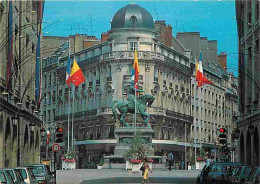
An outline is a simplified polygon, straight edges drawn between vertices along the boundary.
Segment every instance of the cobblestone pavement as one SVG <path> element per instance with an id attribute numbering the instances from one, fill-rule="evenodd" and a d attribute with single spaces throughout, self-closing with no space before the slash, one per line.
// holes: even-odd
<path id="1" fill-rule="evenodd" d="M 127 171 L 120 169 L 104 169 L 100 170 L 94 169 L 77 169 L 75 170 L 61 170 L 57 171 L 57 184 L 96 184 L 104 183 L 102 184 L 111 183 L 115 184 L 119 183 L 123 183 L 127 184 L 129 183 L 133 184 L 137 183 L 141 183 L 142 179 L 141 173 L 134 173 L 131 171 Z M 189 171 L 176 170 L 170 171 L 163 171 L 155 169 L 153 173 L 149 173 L 149 179 L 150 183 L 164 183 L 179 184 L 177 183 L 186 184 L 196 184 L 196 178 L 199 172 L 200 171 L 193 171 L 195 170 Z"/>

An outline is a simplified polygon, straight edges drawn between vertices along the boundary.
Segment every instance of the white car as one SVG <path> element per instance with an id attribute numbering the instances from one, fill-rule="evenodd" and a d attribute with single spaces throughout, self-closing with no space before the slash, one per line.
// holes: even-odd
<path id="1" fill-rule="evenodd" d="M 28 184 L 37 184 L 37 180 L 34 175 L 32 171 L 32 168 L 30 167 L 16 167 L 15 170 L 19 171 L 24 180 L 25 183 Z"/>

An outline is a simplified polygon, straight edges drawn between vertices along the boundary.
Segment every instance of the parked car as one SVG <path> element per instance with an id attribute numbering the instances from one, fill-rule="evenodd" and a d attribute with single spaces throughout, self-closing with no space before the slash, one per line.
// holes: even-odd
<path id="1" fill-rule="evenodd" d="M 229 183 L 230 176 L 232 175 L 232 171 L 238 166 L 241 164 L 239 163 L 234 163 L 222 162 L 224 163 L 218 162 L 220 163 L 215 163 L 209 170 L 209 171 L 206 178 L 205 176 L 206 183 L 213 182 L 218 182 Z"/>
<path id="2" fill-rule="evenodd" d="M 246 166 L 241 166 L 235 170 L 232 174 L 231 178 L 231 182 L 235 184 L 242 184 L 248 181 L 250 175 L 252 171 L 252 167 Z"/>
<path id="3" fill-rule="evenodd" d="M 23 178 L 20 173 L 20 172 L 14 169 L 5 169 L 10 175 L 11 176 L 13 181 L 14 181 L 15 184 L 26 184 L 26 183 L 23 179 Z"/>
<path id="4" fill-rule="evenodd" d="M 245 184 L 259 184 L 260 182 L 260 167 L 257 167 L 253 168 L 253 169 L 248 180 Z"/>
<path id="5" fill-rule="evenodd" d="M 26 184 L 37 184 L 37 180 L 34 175 L 32 171 L 34 169 L 30 167 L 18 167 L 14 169 L 18 171 L 19 171 Z"/>
<path id="6" fill-rule="evenodd" d="M 12 179 L 12 178 L 9 173 L 5 170 L 4 169 L 0 169 L 0 184 L 15 184 L 13 180 Z"/>
<path id="7" fill-rule="evenodd" d="M 36 178 L 38 182 L 38 184 L 55 184 L 55 178 L 53 177 L 51 172 L 48 166 L 41 164 L 37 164 L 35 165 L 30 165 L 27 167 L 31 167 L 33 168 L 32 171 Z"/>

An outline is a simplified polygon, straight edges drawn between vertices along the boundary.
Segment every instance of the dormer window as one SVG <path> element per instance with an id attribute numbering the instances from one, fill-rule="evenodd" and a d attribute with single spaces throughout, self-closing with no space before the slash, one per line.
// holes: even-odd
<path id="1" fill-rule="evenodd" d="M 132 27 L 136 27 L 137 18 L 135 16 L 131 16 L 131 20 L 130 18 L 132 26 Z"/>

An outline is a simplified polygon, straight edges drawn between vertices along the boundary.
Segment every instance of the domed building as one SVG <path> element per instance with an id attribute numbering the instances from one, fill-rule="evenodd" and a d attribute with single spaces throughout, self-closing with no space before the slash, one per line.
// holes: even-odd
<path id="1" fill-rule="evenodd" d="M 93 46 L 71 54 L 71 60 L 75 57 L 86 78 L 86 82 L 75 88 L 73 84 L 72 91 L 76 91 L 69 96 L 69 89 L 65 82 L 65 75 L 68 57 L 63 57 L 59 60 L 57 72 L 58 85 L 56 93 L 58 102 L 55 106 L 55 124 L 61 124 L 64 128 L 64 134 L 67 132 L 68 118 L 68 105 L 73 103 L 74 97 L 74 113 L 73 118 L 74 140 L 74 144 L 76 152 L 77 168 L 83 168 L 85 162 L 93 162 L 97 163 L 102 155 L 113 155 L 117 141 L 117 135 L 114 133 L 118 126 L 115 119 L 112 118 L 112 114 L 111 105 L 113 100 L 118 100 L 127 99 L 134 59 L 134 50 L 138 50 L 138 60 L 140 69 L 139 78 L 139 89 L 143 89 L 146 94 L 152 94 L 156 97 L 151 107 L 147 107 L 147 111 L 151 116 L 150 123 L 154 133 L 152 140 L 152 144 L 155 156 L 160 156 L 165 152 L 173 151 L 176 161 L 184 160 L 185 146 L 190 146 L 189 139 L 190 126 L 193 121 L 190 111 L 191 107 L 190 102 L 190 79 L 191 75 L 190 60 L 190 51 L 186 51 L 182 46 L 172 35 L 172 27 L 165 25 L 165 21 L 158 21 L 154 22 L 153 18 L 147 10 L 135 4 L 129 4 L 116 12 L 111 23 L 111 29 L 106 33 L 102 34 L 102 42 Z M 131 126 L 133 121 L 133 114 L 128 114 L 125 119 Z M 143 121 L 141 115 L 137 113 L 137 126 L 142 126 Z M 67 149 L 67 135 L 64 136 L 64 153 Z M 42 111 L 48 111 L 47 107 Z"/>

